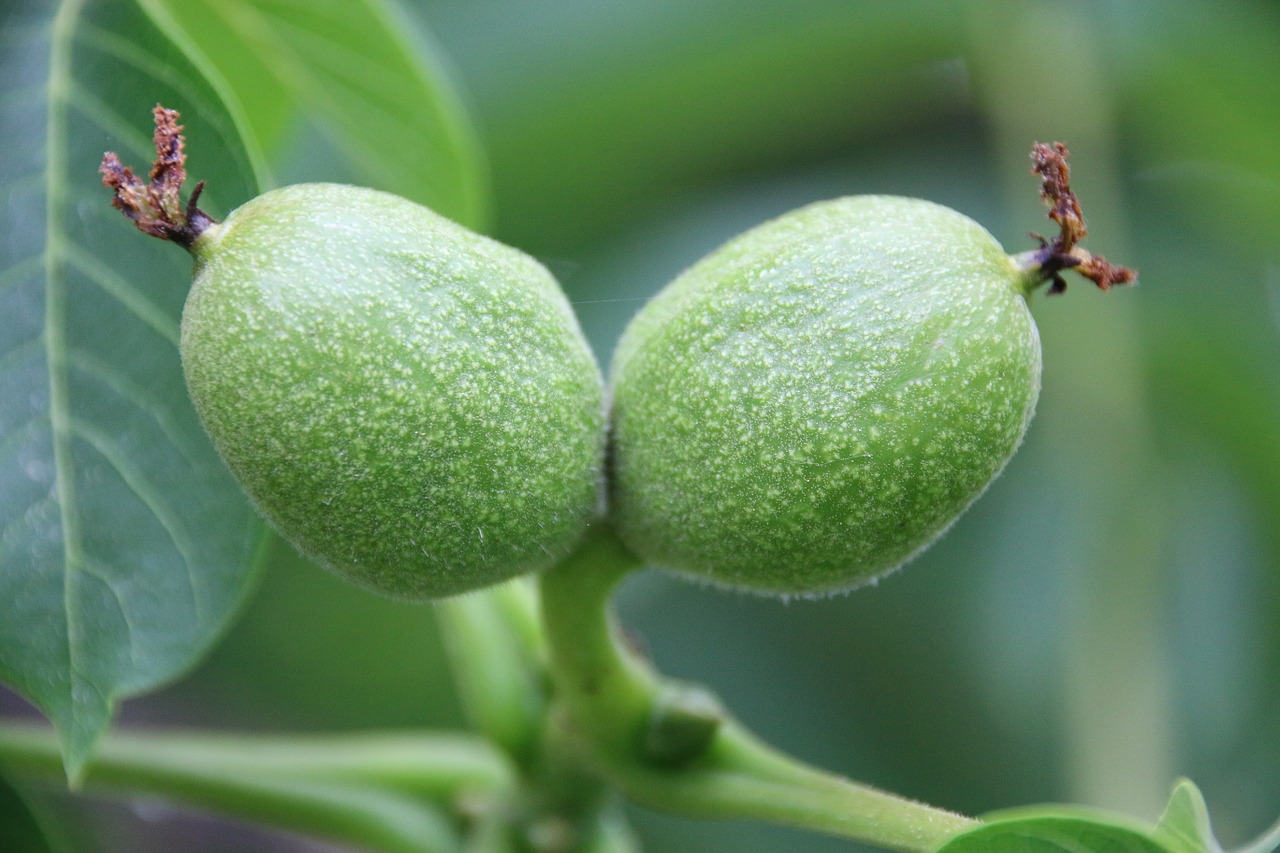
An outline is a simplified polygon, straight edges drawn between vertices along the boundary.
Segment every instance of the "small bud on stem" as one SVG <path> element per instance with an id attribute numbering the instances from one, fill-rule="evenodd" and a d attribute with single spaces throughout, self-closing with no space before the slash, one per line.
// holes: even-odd
<path id="1" fill-rule="evenodd" d="M 671 768 L 685 766 L 704 755 L 727 718 L 727 714 L 717 698 L 703 686 L 670 681 L 664 684 L 656 696 L 651 710 L 643 748 L 646 758 L 660 766 Z"/>
<path id="2" fill-rule="evenodd" d="M 1035 233 L 1030 235 L 1040 243 L 1040 248 L 1015 256 L 1021 268 L 1038 275 L 1041 282 L 1052 282 L 1048 294 L 1053 295 L 1065 292 L 1066 283 L 1060 272 L 1070 268 L 1093 282 L 1104 292 L 1116 284 L 1129 284 L 1136 280 L 1137 272 L 1130 268 L 1110 265 L 1102 256 L 1092 254 L 1077 245 L 1087 233 L 1080 205 L 1069 185 L 1068 149 L 1060 142 L 1051 144 L 1037 143 L 1032 148 L 1033 173 L 1039 175 L 1042 181 L 1042 198 L 1049 208 L 1049 217 L 1060 226 L 1060 234 L 1051 241 Z"/>
<path id="3" fill-rule="evenodd" d="M 150 183 L 145 183 L 128 167 L 123 166 L 116 152 L 105 152 L 99 171 L 103 176 L 103 184 L 114 191 L 113 206 L 120 210 L 143 232 L 175 243 L 189 249 L 196 240 L 215 221 L 196 206 L 205 182 L 198 183 L 185 207 L 181 201 L 181 189 L 186 177 L 184 143 L 178 112 L 158 105 L 154 109 L 156 158 L 149 175 Z"/>

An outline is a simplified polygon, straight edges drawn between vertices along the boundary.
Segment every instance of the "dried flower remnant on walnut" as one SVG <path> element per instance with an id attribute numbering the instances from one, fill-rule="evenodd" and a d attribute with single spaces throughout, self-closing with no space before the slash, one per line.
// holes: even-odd
<path id="1" fill-rule="evenodd" d="M 204 187 L 204 181 L 198 182 L 185 206 L 181 202 L 181 190 L 186 178 L 184 141 L 177 111 L 158 105 L 153 109 L 155 128 L 153 139 L 156 152 L 156 158 L 149 174 L 149 182 L 145 183 L 128 167 L 123 166 L 115 152 L 105 153 L 99 169 L 105 186 L 114 191 L 112 204 L 145 233 L 190 248 L 196 240 L 214 221 L 196 205 Z"/>
<path id="2" fill-rule="evenodd" d="M 1060 271 L 1071 269 L 1093 282 L 1104 292 L 1114 285 L 1130 284 L 1136 280 L 1137 272 L 1130 268 L 1112 265 L 1099 255 L 1093 255 L 1077 245 L 1088 233 L 1078 199 L 1070 188 L 1069 179 L 1068 150 L 1062 142 L 1036 143 L 1031 151 L 1032 171 L 1042 179 L 1042 198 L 1049 208 L 1049 217 L 1059 225 L 1060 233 L 1051 241 L 1034 232 L 1030 235 L 1040 243 L 1040 249 L 1017 256 L 1021 266 L 1038 271 L 1042 280 L 1051 282 L 1048 292 L 1052 296 L 1066 291 L 1066 282 Z"/>

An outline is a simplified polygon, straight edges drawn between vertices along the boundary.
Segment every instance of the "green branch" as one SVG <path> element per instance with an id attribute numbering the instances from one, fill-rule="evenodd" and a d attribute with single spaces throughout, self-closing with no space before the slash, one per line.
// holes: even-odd
<path id="1" fill-rule="evenodd" d="M 444 810 L 460 795 L 510 788 L 514 775 L 507 760 L 481 739 L 458 735 L 387 735 L 275 737 L 168 733 L 164 734 L 111 734 L 103 740 L 85 774 L 84 788 L 111 794 L 150 794 L 236 818 L 393 853 L 438 853 L 460 849 L 456 833 Z M 59 784 L 64 777 L 55 731 L 42 725 L 10 721 L 0 724 L 0 768 Z"/>
<path id="2" fill-rule="evenodd" d="M 912 801 L 809 767 L 762 744 L 741 726 L 726 717 L 708 735 L 704 747 L 675 766 L 657 759 L 651 748 L 657 710 L 670 692 L 657 675 L 622 644 L 607 601 L 617 583 L 640 564 L 606 527 L 595 529 L 576 554 L 541 577 L 544 619 L 556 688 L 555 696 L 601 770 L 631 798 L 651 808 L 699 818 L 748 818 L 777 822 L 914 853 L 934 850 L 952 836 L 977 825 L 973 820 Z"/>
<path id="3" fill-rule="evenodd" d="M 537 612 L 533 589 L 524 579 L 518 579 L 492 588 L 440 601 L 435 610 L 463 709 L 473 727 L 487 736 L 522 763 L 528 760 L 536 747 L 546 706 L 539 660 L 542 644 L 536 620 L 529 615 Z"/>

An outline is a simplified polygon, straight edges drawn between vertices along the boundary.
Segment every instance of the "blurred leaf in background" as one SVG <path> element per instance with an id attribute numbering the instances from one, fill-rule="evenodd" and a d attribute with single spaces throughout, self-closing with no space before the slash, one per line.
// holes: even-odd
<path id="1" fill-rule="evenodd" d="M 310 172 L 298 180 L 341 180 L 398 193 L 472 228 L 483 228 L 487 216 L 486 177 L 476 139 L 443 67 L 443 62 L 425 30 L 400 14 L 399 6 L 379 0 L 317 0 L 304 4 L 279 0 L 149 0 L 165 7 L 203 52 L 243 106 L 253 137 L 279 161 L 292 145 L 315 145 L 304 137 L 320 133 L 331 148 L 325 162 L 308 161 Z"/>
<path id="2" fill-rule="evenodd" d="M 33 811 L 30 804 L 4 778 L 0 776 L 0 850 L 11 851 L 15 853 L 64 853 L 68 848 L 59 841 L 50 840 L 55 837 L 45 815 L 43 820 Z"/>

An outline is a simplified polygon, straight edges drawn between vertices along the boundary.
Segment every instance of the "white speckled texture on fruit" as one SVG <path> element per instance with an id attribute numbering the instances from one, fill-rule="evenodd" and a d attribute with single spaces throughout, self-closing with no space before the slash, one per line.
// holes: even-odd
<path id="1" fill-rule="evenodd" d="M 344 185 L 304 184 L 269 192 L 243 206 L 197 244 L 197 275 L 184 312 L 181 348 L 189 390 L 209 434 L 236 477 L 271 523 L 304 553 L 362 586 L 399 597 L 435 598 L 473 589 L 547 565 L 570 549 L 598 507 L 604 431 L 600 374 L 570 307 L 552 276 L 533 259 L 396 196 Z"/>
<path id="2" fill-rule="evenodd" d="M 626 544 L 652 563 L 733 588 L 784 595 L 811 595 L 850 589 L 896 567 L 932 542 L 975 500 L 1005 465 L 1024 436 L 1038 396 L 1041 364 L 1038 333 L 1019 288 L 1019 274 L 996 241 L 972 220 L 937 204 L 898 197 L 860 196 L 819 203 L 792 212 L 735 238 L 677 278 L 633 319 L 619 346 L 612 369 L 612 515 Z"/>

